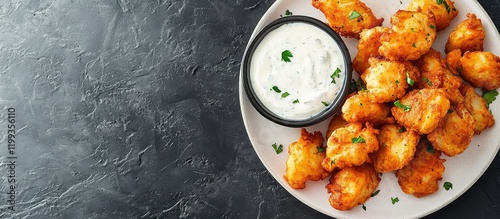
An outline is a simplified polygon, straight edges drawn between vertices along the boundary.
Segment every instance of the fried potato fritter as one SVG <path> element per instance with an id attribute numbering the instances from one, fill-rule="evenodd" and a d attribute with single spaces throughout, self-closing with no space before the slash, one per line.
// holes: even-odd
<path id="1" fill-rule="evenodd" d="M 494 118 L 488 108 L 487 103 L 481 96 L 477 94 L 472 86 L 464 82 L 460 88 L 461 93 L 465 96 L 464 105 L 467 110 L 472 116 L 474 120 L 474 133 L 478 135 L 484 130 L 488 128 L 493 126 L 495 122 Z"/>
<path id="2" fill-rule="evenodd" d="M 461 70 L 460 57 L 461 59 L 462 55 L 460 49 L 454 49 L 446 54 L 446 62 L 448 65 L 453 74 L 458 75 Z"/>
<path id="3" fill-rule="evenodd" d="M 438 31 L 445 29 L 458 14 L 459 11 L 454 7 L 454 3 L 450 0 L 445 0 L 441 2 L 434 0 L 412 0 L 408 6 L 407 10 L 412 11 L 418 11 L 420 10 L 428 15 L 431 15 L 435 17 L 436 29 Z"/>
<path id="4" fill-rule="evenodd" d="M 446 64 L 446 60 L 442 58 L 441 53 L 431 48 L 430 50 L 419 59 L 416 62 L 421 74 L 421 79 L 418 83 L 418 88 L 442 88 L 445 92 L 448 99 L 453 103 L 462 103 L 464 99 L 462 95 L 459 91 L 459 88 L 462 83 L 462 79 L 454 74 L 449 69 Z"/>
<path id="5" fill-rule="evenodd" d="M 368 92 L 368 97 L 375 102 L 379 103 L 392 102 L 400 98 L 406 94 L 406 90 L 408 87 L 407 78 L 411 75 L 418 75 L 418 69 L 409 62 L 407 61 L 391 61 L 373 57 L 369 59 L 370 66 L 361 76 L 366 85 L 366 88 Z"/>
<path id="6" fill-rule="evenodd" d="M 374 170 L 373 166 L 369 164 L 364 164 L 359 166 L 344 168 L 332 175 L 330 179 L 330 183 L 326 185 L 327 192 L 331 194 L 329 200 L 330 205 L 334 208 L 341 211 L 346 211 L 366 202 L 371 196 L 378 186 L 381 180 L 380 178 Z"/>
<path id="7" fill-rule="evenodd" d="M 391 18 L 392 29 L 388 33 L 384 33 L 380 38 L 381 45 L 379 48 L 379 53 L 383 56 L 391 60 L 416 60 L 430 49 L 436 37 L 436 33 L 434 17 L 420 12 L 398 10 Z"/>
<path id="8" fill-rule="evenodd" d="M 450 101 L 448 100 L 444 91 L 440 89 L 423 88 L 425 89 L 414 90 L 408 93 L 396 103 L 391 109 L 394 118 L 407 129 L 415 131 L 420 134 L 428 134 L 438 127 L 450 107 Z"/>
<path id="9" fill-rule="evenodd" d="M 326 178 L 330 173 L 322 168 L 321 163 L 325 157 L 325 151 L 322 144 L 324 140 L 320 132 L 309 133 L 304 127 L 301 130 L 300 138 L 295 142 L 288 146 L 288 151 L 289 155 L 286 164 L 286 171 L 284 178 L 291 187 L 295 189 L 302 189 L 306 187 L 306 181 L 308 180 L 317 181 Z"/>
<path id="10" fill-rule="evenodd" d="M 496 90 L 500 85 L 500 57 L 490 52 L 482 51 L 478 51 L 472 52 L 466 51 L 460 60 L 462 70 L 460 74 L 464 80 L 465 80 L 475 87 L 479 87 L 483 88 L 487 90 Z"/>
<path id="11" fill-rule="evenodd" d="M 399 124 L 387 124 L 380 127 L 380 134 L 378 135 L 379 145 L 379 150 L 375 154 L 373 158 L 373 164 L 375 171 L 379 173 L 397 170 L 402 168 L 408 164 L 413 159 L 417 145 L 421 136 L 411 130 L 407 130 Z"/>
<path id="12" fill-rule="evenodd" d="M 328 139 L 331 135 L 336 129 L 344 127 L 348 124 L 341 116 L 342 115 L 337 114 L 330 120 L 326 133 L 326 138 Z"/>
<path id="13" fill-rule="evenodd" d="M 474 120 L 463 104 L 457 105 L 452 107 L 444 118 L 444 125 L 437 128 L 433 131 L 427 135 L 427 138 L 436 149 L 442 151 L 446 155 L 451 157 L 460 154 L 467 149 L 471 141 L 474 134 Z"/>
<path id="14" fill-rule="evenodd" d="M 482 24 L 481 20 L 477 18 L 475 14 L 471 14 L 469 13 L 466 20 L 462 21 L 450 34 L 448 38 L 447 42 L 445 46 L 445 52 L 448 53 L 455 49 L 459 49 L 463 52 L 470 51 L 482 51 L 485 37 L 485 31 Z"/>
<path id="15" fill-rule="evenodd" d="M 328 21 L 330 27 L 341 36 L 355 38 L 359 38 L 359 34 L 362 30 L 382 25 L 383 18 L 376 18 L 372 11 L 366 4 L 359 0 L 312 0 L 312 5 L 316 8 L 322 11 Z"/>
<path id="16" fill-rule="evenodd" d="M 379 56 L 378 50 L 381 44 L 379 41 L 380 37 L 383 33 L 389 32 L 390 29 L 387 27 L 382 27 L 379 26 L 363 30 L 360 34 L 360 38 L 357 45 L 358 52 L 354 58 L 352 64 L 353 69 L 361 75 L 370 65 L 368 59 L 372 57 Z"/>
<path id="17" fill-rule="evenodd" d="M 365 91 L 361 91 L 356 94 L 349 96 L 346 100 L 344 104 L 341 109 L 343 119 L 350 123 L 359 122 L 363 123 L 368 122 L 375 124 L 393 123 L 395 122 L 394 118 L 390 114 L 390 107 L 383 103 L 375 103 L 368 97 L 368 93 Z"/>
<path id="18" fill-rule="evenodd" d="M 338 168 L 342 169 L 342 168 L 354 166 L 358 166 L 366 162 L 371 162 L 369 154 L 379 149 L 379 144 L 376 135 L 379 135 L 379 130 L 375 129 L 367 122 L 365 129 L 361 123 L 351 123 L 344 127 L 336 129 L 327 140 L 326 156 L 322 163 L 323 168 L 330 172 Z"/>
<path id="19" fill-rule="evenodd" d="M 396 177 L 398 178 L 398 182 L 403 192 L 407 194 L 412 194 L 418 198 L 432 194 L 439 189 L 438 181 L 440 181 L 445 170 L 444 162 L 447 160 L 440 158 L 441 152 L 434 149 L 430 144 L 425 141 L 421 141 L 417 147 L 414 159 L 406 166 L 401 169 L 396 171 Z"/>

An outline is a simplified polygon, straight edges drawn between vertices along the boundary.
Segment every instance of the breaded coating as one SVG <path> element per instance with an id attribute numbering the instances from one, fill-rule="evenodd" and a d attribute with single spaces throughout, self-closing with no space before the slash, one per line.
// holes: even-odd
<path id="1" fill-rule="evenodd" d="M 453 103 L 462 103 L 464 98 L 459 91 L 459 88 L 462 83 L 462 79 L 454 74 L 449 69 L 446 64 L 446 60 L 442 58 L 441 53 L 431 48 L 428 52 L 415 62 L 420 71 L 421 75 L 421 79 L 418 83 L 418 88 L 442 88 L 445 92 L 449 100 Z"/>
<path id="2" fill-rule="evenodd" d="M 394 118 L 390 114 L 390 107 L 383 103 L 375 103 L 368 97 L 368 93 L 365 91 L 361 91 L 356 94 L 349 96 L 346 100 L 344 104 L 341 109 L 342 114 L 342 118 L 346 121 L 350 123 L 359 122 L 363 123 L 368 122 L 375 124 L 375 125 L 395 122 Z"/>
<path id="3" fill-rule="evenodd" d="M 447 42 L 445 46 L 445 52 L 448 53 L 455 49 L 459 49 L 463 52 L 470 51 L 483 51 L 483 47 L 485 36 L 485 31 L 482 24 L 481 20 L 477 18 L 475 14 L 471 14 L 469 13 L 466 20 L 462 21 L 450 34 L 448 38 Z"/>
<path id="4" fill-rule="evenodd" d="M 379 53 L 383 56 L 391 60 L 416 60 L 430 49 L 436 37 L 436 33 L 434 17 L 420 12 L 398 10 L 391 18 L 392 29 L 388 33 L 384 33 L 380 38 L 381 45 L 379 48 Z"/>
<path id="5" fill-rule="evenodd" d="M 494 118 L 488 108 L 487 102 L 479 95 L 475 91 L 473 87 L 468 84 L 463 83 L 460 89 L 461 93 L 465 96 L 464 105 L 467 110 L 472 116 L 474 120 L 474 133 L 478 135 L 484 130 L 488 128 L 493 126 L 495 122 Z"/>
<path id="6" fill-rule="evenodd" d="M 470 114 L 467 110 L 464 105 L 460 104 L 452 107 L 444 118 L 444 125 L 437 128 L 426 136 L 428 139 L 435 148 L 436 149 L 443 152 L 446 155 L 451 157 L 460 154 L 467 149 L 471 141 L 474 134 L 474 120 Z"/>
<path id="7" fill-rule="evenodd" d="M 438 127 L 450 107 L 450 101 L 448 100 L 444 91 L 440 89 L 435 89 L 425 88 L 411 91 L 398 101 L 396 101 L 391 109 L 394 118 L 407 129 L 415 131 L 420 134 L 428 134 Z"/>
<path id="8" fill-rule="evenodd" d="M 366 162 L 371 162 L 369 154 L 380 149 L 376 135 L 380 132 L 367 123 L 365 129 L 361 123 L 351 123 L 346 126 L 335 130 L 327 140 L 326 156 L 322 163 L 323 168 L 330 172 L 338 168 L 342 169 L 342 168 L 354 166 L 358 166 Z"/>
<path id="9" fill-rule="evenodd" d="M 286 162 L 286 171 L 284 178 L 291 187 L 295 189 L 302 189 L 306 187 L 306 181 L 308 180 L 317 181 L 326 178 L 330 173 L 322 168 L 321 163 L 325 157 L 325 150 L 322 145 L 324 140 L 320 132 L 309 133 L 304 127 L 301 130 L 300 138 L 295 142 L 289 145 L 288 150 L 289 155 Z"/>
<path id="10" fill-rule="evenodd" d="M 363 30 L 360 34 L 360 38 L 357 45 L 358 52 L 354 58 L 352 64 L 352 68 L 361 75 L 370 65 L 368 59 L 372 57 L 379 56 L 378 50 L 381 44 L 379 41 L 380 36 L 384 33 L 389 31 L 390 29 L 386 27 L 377 26 L 373 28 Z"/>
<path id="11" fill-rule="evenodd" d="M 406 90 L 409 86 L 407 78 L 418 73 L 418 69 L 409 62 L 407 61 L 391 61 L 373 57 L 369 59 L 370 66 L 361 76 L 362 80 L 365 82 L 368 93 L 368 97 L 373 101 L 379 103 L 393 102 L 406 94 Z"/>
<path id="12" fill-rule="evenodd" d="M 328 139 L 329 137 L 333 132 L 334 131 L 339 128 L 345 127 L 348 123 L 342 118 L 340 114 L 336 114 L 330 121 L 326 132 L 326 138 Z"/>
<path id="13" fill-rule="evenodd" d="M 380 127 L 380 134 L 378 135 L 379 145 L 379 149 L 373 157 L 373 164 L 375 171 L 379 173 L 397 170 L 402 168 L 408 164 L 413 159 L 418 142 L 419 144 L 420 135 L 411 130 L 407 130 L 399 124 L 387 124 Z"/>
<path id="14" fill-rule="evenodd" d="M 355 38 L 359 38 L 359 34 L 362 30 L 382 25 L 383 18 L 376 18 L 372 10 L 359 0 L 312 0 L 312 5 L 316 8 L 322 11 L 328 21 L 330 27 L 341 36 Z"/>
<path id="15" fill-rule="evenodd" d="M 445 0 L 440 3 L 439 1 L 435 0 L 412 0 L 408 6 L 407 10 L 412 11 L 419 11 L 423 12 L 429 15 L 433 15 L 435 18 L 436 27 L 437 31 L 445 29 L 458 14 L 459 11 L 454 7 L 454 3 L 450 0 Z"/>
<path id="16" fill-rule="evenodd" d="M 361 166 L 344 168 L 333 175 L 330 179 L 330 183 L 326 185 L 327 192 L 331 194 L 329 200 L 330 205 L 334 208 L 341 211 L 346 211 L 366 202 L 371 196 L 378 186 L 381 180 L 370 164 L 365 164 Z"/>
<path id="17" fill-rule="evenodd" d="M 482 51 L 471 52 L 467 51 L 460 60 L 460 63 L 462 67 L 460 74 L 464 80 L 465 80 L 475 87 L 479 87 L 483 88 L 487 90 L 496 90 L 500 85 L 500 57 L 490 52 Z"/>
<path id="18" fill-rule="evenodd" d="M 462 56 L 460 49 L 454 49 L 446 54 L 446 62 L 448 65 L 453 74 L 458 75 L 461 70 L 462 72 L 461 68 L 460 59 Z"/>
<path id="19" fill-rule="evenodd" d="M 406 166 L 401 169 L 396 171 L 396 177 L 398 178 L 398 182 L 403 192 L 407 194 L 412 194 L 418 198 L 432 194 L 439 189 L 438 181 L 440 181 L 445 170 L 444 162 L 447 160 L 440 158 L 442 152 L 435 150 L 427 141 L 421 141 L 417 147 L 414 159 Z"/>

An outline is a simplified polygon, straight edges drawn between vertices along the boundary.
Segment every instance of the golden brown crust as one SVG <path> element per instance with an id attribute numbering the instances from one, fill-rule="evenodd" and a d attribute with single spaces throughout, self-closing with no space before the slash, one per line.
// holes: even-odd
<path id="1" fill-rule="evenodd" d="M 300 138 L 295 142 L 288 146 L 288 151 L 289 155 L 286 164 L 286 172 L 284 176 L 285 181 L 294 189 L 302 189 L 306 187 L 306 181 L 308 180 L 317 181 L 326 178 L 330 173 L 322 168 L 321 163 L 325 156 L 323 145 L 323 138 L 320 132 L 309 133 L 304 127 L 301 130 Z"/>
<path id="2" fill-rule="evenodd" d="M 331 135 L 336 129 L 344 127 L 348 124 L 341 116 L 342 115 L 337 114 L 330 120 L 326 133 L 326 138 L 328 139 Z"/>
<path id="3" fill-rule="evenodd" d="M 329 26 L 336 32 L 342 36 L 354 38 L 359 38 L 359 34 L 362 30 L 382 25 L 383 18 L 376 18 L 372 10 L 359 0 L 312 0 L 312 5 L 316 8 L 322 11 L 328 21 Z"/>
<path id="4" fill-rule="evenodd" d="M 462 70 L 460 74 L 464 80 L 465 80 L 475 87 L 479 87 L 488 90 L 496 90 L 500 85 L 500 57 L 490 52 L 482 51 L 478 51 L 472 52 L 466 51 L 460 60 Z"/>
<path id="5" fill-rule="evenodd" d="M 394 123 L 394 118 L 390 114 L 390 107 L 383 103 L 376 103 L 371 100 L 368 95 L 367 91 L 361 91 L 356 94 L 349 96 L 346 100 L 344 104 L 341 109 L 342 114 L 342 118 L 346 121 L 350 123 L 359 122 L 363 123 L 368 122 L 375 124 L 375 125 L 389 123 Z"/>
<path id="6" fill-rule="evenodd" d="M 461 71 L 462 71 L 461 68 L 460 59 L 462 56 L 460 49 L 454 49 L 446 54 L 446 62 L 448 65 L 453 74 L 458 75 L 460 70 Z"/>
<path id="7" fill-rule="evenodd" d="M 474 130 L 475 134 L 479 135 L 482 131 L 488 128 L 493 126 L 495 122 L 494 118 L 488 108 L 487 103 L 481 96 L 476 93 L 473 87 L 468 84 L 463 83 L 460 89 L 461 92 L 464 96 L 464 105 L 467 110 L 471 115 L 474 120 Z"/>
<path id="8" fill-rule="evenodd" d="M 445 46 L 445 52 L 447 53 L 455 49 L 459 49 L 463 52 L 470 51 L 482 51 L 485 37 L 485 31 L 482 25 L 481 20 L 477 18 L 475 14 L 471 14 L 469 13 L 466 20 L 462 21 L 450 34 L 448 38 L 447 42 Z"/>
<path id="9" fill-rule="evenodd" d="M 407 10 L 412 11 L 419 11 L 426 13 L 427 15 L 431 15 L 435 17 L 436 29 L 438 31 L 445 29 L 458 14 L 460 12 L 454 7 L 454 3 L 450 0 L 445 0 L 447 1 L 440 4 L 435 0 L 412 0 L 408 6 Z"/>
<path id="10" fill-rule="evenodd" d="M 374 170 L 372 165 L 368 164 L 363 164 L 365 165 L 345 168 L 333 174 L 330 179 L 330 183 L 326 185 L 327 192 L 331 194 L 329 200 L 330 205 L 337 210 L 344 211 L 350 210 L 358 205 L 366 202 L 371 196 L 378 186 L 378 185 L 381 180 Z"/>
<path id="11" fill-rule="evenodd" d="M 356 55 L 353 60 L 352 66 L 354 70 L 360 74 L 362 74 L 370 65 L 368 61 L 369 58 L 379 56 L 378 50 L 381 44 L 379 41 L 380 37 L 383 33 L 388 32 L 390 29 L 386 27 L 380 27 L 379 26 L 372 28 L 363 30 L 360 34 L 360 39 L 358 42 L 357 47 L 358 51 Z"/>
<path id="12" fill-rule="evenodd" d="M 406 166 L 396 172 L 396 177 L 398 178 L 398 182 L 403 192 L 407 194 L 412 194 L 416 197 L 420 198 L 434 193 L 439 189 L 438 181 L 440 181 L 445 170 L 444 164 L 445 160 L 440 158 L 442 152 L 433 149 L 430 144 L 422 140 L 417 147 L 414 159 Z"/>

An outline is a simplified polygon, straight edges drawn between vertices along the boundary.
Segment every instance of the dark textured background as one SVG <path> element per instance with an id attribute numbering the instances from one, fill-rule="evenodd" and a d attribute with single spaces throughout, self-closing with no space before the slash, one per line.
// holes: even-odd
<path id="1" fill-rule="evenodd" d="M 16 107 L 16 202 L 16 212 L 7 209 L 7 178 L 6 137 L 0 139 L 1 182 L 0 191 L 0 217 L 5 218 L 327 218 L 288 194 L 269 174 L 256 155 L 247 137 L 239 109 L 238 86 L 240 61 L 251 33 L 261 17 L 274 1 L 270 0 L 188 0 L 184 1 L 162 0 L 137 1 L 121 0 L 58 0 L 48 1 L 0 0 L 0 134 L 5 136 L 7 123 L 7 108 Z M 500 158 L 498 154 L 492 164 L 474 186 L 458 199 L 428 218 L 500 218 Z M 499 29 L 500 23 L 500 0 L 479 0 Z"/>

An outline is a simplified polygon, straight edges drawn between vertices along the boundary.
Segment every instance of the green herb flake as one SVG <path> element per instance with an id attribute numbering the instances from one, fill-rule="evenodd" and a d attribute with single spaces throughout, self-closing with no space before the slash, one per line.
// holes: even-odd
<path id="1" fill-rule="evenodd" d="M 463 68 L 461 67 L 457 69 L 457 72 L 461 74 L 463 70 Z"/>
<path id="2" fill-rule="evenodd" d="M 281 93 L 281 91 L 277 86 L 273 86 L 272 89 L 273 90 L 278 93 Z"/>
<path id="3" fill-rule="evenodd" d="M 336 68 L 336 69 L 332 74 L 330 77 L 332 79 L 331 83 L 336 84 L 335 78 L 340 78 L 340 74 L 341 70 L 338 68 Z"/>
<path id="4" fill-rule="evenodd" d="M 426 77 L 424 77 L 423 80 L 430 86 L 434 85 L 433 84 L 432 81 L 431 81 Z"/>
<path id="5" fill-rule="evenodd" d="M 371 194 L 371 197 L 373 197 L 379 194 L 380 190 L 377 190 Z"/>
<path id="6" fill-rule="evenodd" d="M 482 97 L 486 100 L 488 106 L 488 108 L 490 104 L 494 101 L 495 101 L 497 96 L 498 96 L 499 92 L 495 90 L 491 90 L 493 91 L 487 91 L 483 93 Z"/>
<path id="7" fill-rule="evenodd" d="M 399 133 L 405 132 L 406 131 L 405 127 L 401 127 L 399 130 Z"/>
<path id="8" fill-rule="evenodd" d="M 289 50 L 284 50 L 281 55 L 281 61 L 287 62 L 291 62 L 290 58 L 294 56 L 293 55 Z"/>
<path id="9" fill-rule="evenodd" d="M 352 138 L 352 143 L 365 143 L 365 140 L 360 136 L 356 137 L 358 138 Z"/>
<path id="10" fill-rule="evenodd" d="M 444 182 L 443 186 L 445 189 L 447 191 L 451 189 L 453 189 L 453 184 L 452 183 L 447 181 L 448 182 Z"/>
<path id="11" fill-rule="evenodd" d="M 318 152 L 324 152 L 325 150 L 325 148 L 321 146 L 317 146 L 316 149 L 317 147 Z"/>
<path id="12" fill-rule="evenodd" d="M 399 86 L 400 83 L 399 80 L 396 80 L 395 82 L 397 87 L 398 86 Z"/>
<path id="13" fill-rule="evenodd" d="M 411 78 L 407 72 L 406 82 L 411 86 L 415 85 L 414 84 L 414 80 L 412 79 Z"/>
<path id="14" fill-rule="evenodd" d="M 287 9 L 285 12 L 285 16 L 293 15 L 293 13 Z"/>
<path id="15" fill-rule="evenodd" d="M 333 160 L 331 160 L 330 165 L 331 166 L 335 165 L 335 159 Z"/>
<path id="16" fill-rule="evenodd" d="M 330 104 L 324 101 L 322 101 L 322 103 L 324 106 L 328 106 Z"/>
<path id="17" fill-rule="evenodd" d="M 414 43 L 413 42 L 412 47 L 416 48 L 416 44 Z"/>
<path id="18" fill-rule="evenodd" d="M 299 103 L 300 103 L 298 99 L 295 99 L 292 103 L 294 104 Z"/>
<path id="19" fill-rule="evenodd" d="M 281 154 L 279 153 L 283 152 L 283 145 L 281 144 L 279 144 L 279 146 L 275 143 L 273 144 L 272 145 L 273 149 L 275 150 L 276 154 Z"/>
<path id="20" fill-rule="evenodd" d="M 434 147 L 430 144 L 428 144 L 426 150 L 427 152 L 431 153 L 435 153 L 435 151 Z"/>
<path id="21" fill-rule="evenodd" d="M 290 95 L 289 94 L 288 92 L 283 92 L 285 93 L 282 93 L 281 97 L 284 98 L 285 98 Z"/>
<path id="22" fill-rule="evenodd" d="M 411 106 L 407 105 L 401 104 L 399 100 L 398 100 L 394 102 L 394 105 L 399 108 L 404 110 L 404 112 L 407 112 L 411 110 Z"/>
<path id="23" fill-rule="evenodd" d="M 365 211 L 366 211 L 366 207 L 363 203 L 362 205 L 362 209 Z"/>
<path id="24" fill-rule="evenodd" d="M 399 198 L 398 197 L 392 198 L 394 197 L 391 197 L 391 201 L 393 205 L 398 202 L 399 202 Z"/>
<path id="25" fill-rule="evenodd" d="M 363 82 L 361 78 L 358 78 L 358 80 L 352 79 L 350 85 L 350 92 L 362 91 L 366 91 L 366 86 Z"/>
<path id="26" fill-rule="evenodd" d="M 357 11 L 353 10 L 350 14 L 348 18 L 350 19 L 354 19 L 357 18 L 361 16 Z"/>
<path id="27" fill-rule="evenodd" d="M 435 29 L 437 28 L 433 25 L 431 23 L 429 27 L 433 29 Z"/>
<path id="28" fill-rule="evenodd" d="M 448 109 L 447 114 L 450 114 L 454 112 L 452 109 Z"/>

